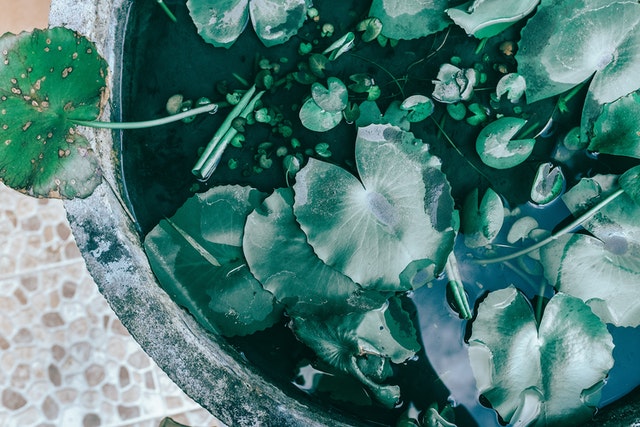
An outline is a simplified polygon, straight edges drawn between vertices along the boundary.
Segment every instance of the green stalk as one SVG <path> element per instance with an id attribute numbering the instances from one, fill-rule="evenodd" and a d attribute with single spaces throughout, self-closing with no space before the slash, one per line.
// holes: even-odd
<path id="1" fill-rule="evenodd" d="M 164 2 L 163 0 L 157 0 L 157 2 L 161 7 L 169 18 L 169 19 L 175 23 L 177 22 L 177 18 L 175 16 Z"/>
<path id="2" fill-rule="evenodd" d="M 95 128 L 114 129 L 140 129 L 153 127 L 163 125 L 181 120 L 188 117 L 208 112 L 212 113 L 216 113 L 219 107 L 218 104 L 213 103 L 206 105 L 173 115 L 158 119 L 146 121 L 121 123 L 119 122 L 106 122 L 94 121 L 78 120 L 70 118 L 69 121 L 77 125 Z"/>
<path id="3" fill-rule="evenodd" d="M 472 314 L 466 293 L 465 293 L 455 254 L 451 251 L 446 263 L 445 270 L 448 280 L 448 285 L 452 292 L 457 307 L 462 318 L 467 320 L 472 318 Z"/>
<path id="4" fill-rule="evenodd" d="M 506 256 L 484 259 L 477 259 L 473 261 L 476 263 L 485 265 L 487 264 L 498 263 L 506 261 L 525 255 L 550 243 L 556 240 L 562 236 L 568 233 L 589 219 L 601 209 L 614 200 L 619 196 L 624 193 L 624 190 L 620 188 L 610 195 L 588 210 L 569 224 L 547 238 L 531 246 Z"/>
<path id="5" fill-rule="evenodd" d="M 238 132 L 232 126 L 233 120 L 239 117 L 246 118 L 254 109 L 256 104 L 265 92 L 263 90 L 254 96 L 256 89 L 255 84 L 245 94 L 225 119 L 220 127 L 216 132 L 199 159 L 192 169 L 192 173 L 202 180 L 208 179 L 215 169 L 227 145 Z"/>

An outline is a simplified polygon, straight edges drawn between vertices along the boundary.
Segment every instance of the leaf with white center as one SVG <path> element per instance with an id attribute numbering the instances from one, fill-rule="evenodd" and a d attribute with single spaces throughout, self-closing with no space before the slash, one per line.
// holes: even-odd
<path id="1" fill-rule="evenodd" d="M 535 139 L 512 139 L 522 127 L 526 124 L 526 120 L 513 117 L 502 117 L 488 125 L 480 131 L 476 141 L 476 149 L 484 164 L 497 169 L 507 169 L 518 165 L 525 161 L 530 155 L 533 150 L 535 143 Z"/>
<path id="2" fill-rule="evenodd" d="M 425 155 L 419 148 L 401 143 L 403 137 L 411 134 L 391 125 L 371 125 L 359 130 L 356 142 L 356 163 L 360 179 L 340 167 L 313 159 L 296 175 L 294 212 L 314 251 L 324 262 L 340 271 L 365 288 L 396 290 L 406 289 L 408 285 L 400 283 L 400 274 L 413 262 L 426 259 L 433 261 L 441 270 L 451 249 L 454 233 L 451 226 L 437 223 L 438 218 L 446 218 L 446 203 L 440 206 L 438 202 L 445 199 L 449 186 L 443 176 L 433 183 L 426 182 L 424 177 L 431 168 L 416 159 L 424 159 Z M 449 206 L 449 219 L 453 209 Z M 437 194 L 443 197 L 430 197 Z"/>
<path id="3" fill-rule="evenodd" d="M 468 34 L 480 39 L 491 37 L 496 35 L 525 17 L 535 9 L 540 0 L 476 0 L 447 10 L 447 14 L 456 24 L 464 29 Z"/>
<path id="4" fill-rule="evenodd" d="M 382 30 L 381 34 L 390 39 L 400 39 L 405 40 L 414 39 L 427 36 L 435 33 L 447 27 L 450 23 L 445 11 L 448 5 L 448 0 L 373 0 L 368 16 L 378 18 L 382 23 Z"/>
<path id="5" fill-rule="evenodd" d="M 535 316 L 530 304 L 520 292 L 512 286 L 502 290 L 491 292 L 478 308 L 478 314 L 472 325 L 472 334 L 469 340 L 469 355 L 473 372 L 480 392 L 506 422 L 518 422 L 522 425 L 556 425 L 574 424 L 589 420 L 593 415 L 600 393 L 600 389 L 613 363 L 613 340 L 605 325 L 582 300 L 562 293 L 555 295 L 546 306 L 540 325 L 536 325 Z"/>
<path id="6" fill-rule="evenodd" d="M 524 27 L 516 56 L 519 72 L 527 81 L 527 98 L 530 103 L 562 93 L 593 77 L 589 89 L 589 96 L 599 104 L 609 103 L 640 88 L 640 81 L 635 77 L 640 66 L 640 5 L 637 1 L 577 0 L 542 0 L 535 14 Z"/>
<path id="7" fill-rule="evenodd" d="M 547 279 L 558 290 L 579 298 L 586 302 L 603 321 L 618 326 L 635 327 L 640 325 L 640 243 L 619 238 L 605 243 L 591 236 L 577 234 L 559 239 L 541 250 L 542 261 Z"/>
<path id="8" fill-rule="evenodd" d="M 631 197 L 637 205 L 640 205 L 640 166 L 637 166 L 630 169 L 620 176 L 619 181 L 619 185 L 622 187 L 629 197 Z"/>
<path id="9" fill-rule="evenodd" d="M 341 111 L 329 111 L 325 110 L 318 105 L 313 98 L 309 98 L 301 107 L 299 113 L 299 117 L 303 126 L 310 130 L 318 132 L 324 132 L 335 128 L 342 120 L 343 116 Z"/>
<path id="10" fill-rule="evenodd" d="M 516 73 L 509 73 L 502 77 L 498 82 L 496 88 L 496 94 L 499 100 L 504 94 L 507 94 L 507 98 L 513 103 L 517 103 L 525 93 L 526 89 L 526 82 L 523 76 Z"/>
<path id="11" fill-rule="evenodd" d="M 346 108 L 348 103 L 348 97 L 347 88 L 341 80 L 335 77 L 329 77 L 327 80 L 327 88 L 320 83 L 316 83 L 312 84 L 311 91 L 312 98 L 320 108 L 328 112 L 340 112 Z"/>
<path id="12" fill-rule="evenodd" d="M 327 265 L 317 257 L 295 219 L 293 212 L 293 195 L 290 189 L 279 189 L 265 200 L 263 206 L 250 214 L 247 218 L 244 235 L 243 250 L 252 274 L 258 279 L 265 289 L 271 292 L 285 307 L 290 316 L 306 317 L 313 316 L 325 317 L 329 314 L 334 315 L 356 311 L 361 311 L 380 306 L 386 298 L 381 299 L 381 295 L 372 299 L 370 293 L 363 294 L 362 289 L 346 276 Z"/>
<path id="13" fill-rule="evenodd" d="M 246 335 L 271 326 L 280 319 L 281 308 L 276 305 L 272 295 L 263 289 L 259 282 L 249 272 L 240 246 L 242 239 L 245 218 L 261 201 L 263 194 L 249 187 L 231 186 L 220 186 L 191 198 L 169 219 L 163 220 L 146 236 L 144 244 L 149 261 L 160 284 L 172 297 L 176 303 L 185 308 L 201 323 L 209 329 L 227 336 Z"/>
<path id="14" fill-rule="evenodd" d="M 101 180 L 98 163 L 88 141 L 77 129 L 73 120 L 96 120 L 107 102 L 108 90 L 106 86 L 107 63 L 99 54 L 94 44 L 80 35 L 66 28 L 52 28 L 15 35 L 7 32 L 0 39 L 0 181 L 13 188 L 36 197 L 53 197 L 68 198 L 89 196 Z"/>
<path id="15" fill-rule="evenodd" d="M 530 194 L 530 197 L 533 202 L 539 205 L 544 205 L 549 203 L 556 199 L 559 196 L 563 189 L 565 184 L 565 178 L 559 166 L 557 167 L 550 163 L 544 163 L 539 166 L 533 182 Z"/>

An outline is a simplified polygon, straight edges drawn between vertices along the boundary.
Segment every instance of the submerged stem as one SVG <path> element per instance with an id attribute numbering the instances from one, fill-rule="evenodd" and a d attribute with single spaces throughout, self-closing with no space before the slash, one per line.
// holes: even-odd
<path id="1" fill-rule="evenodd" d="M 256 89 L 255 84 L 244 94 L 240 101 L 230 112 L 212 138 L 199 159 L 192 169 L 192 173 L 202 180 L 208 179 L 215 169 L 226 147 L 233 137 L 237 134 L 237 130 L 232 127 L 232 123 L 236 118 L 241 117 L 246 118 L 253 110 L 256 104 L 265 92 L 263 91 L 255 94 Z"/>
<path id="2" fill-rule="evenodd" d="M 177 19 L 175 16 L 164 2 L 163 0 L 157 0 L 157 4 L 158 3 L 169 18 L 169 19 L 175 23 L 176 21 L 177 23 Z"/>
<path id="3" fill-rule="evenodd" d="M 449 256 L 446 263 L 445 270 L 448 280 L 448 285 L 452 292 L 457 307 L 462 318 L 467 320 L 472 318 L 472 314 L 466 293 L 465 293 L 455 254 L 452 252 Z"/>
<path id="4" fill-rule="evenodd" d="M 621 188 L 620 188 L 581 215 L 569 224 L 547 238 L 531 246 L 511 254 L 495 258 L 481 259 L 475 259 L 473 262 L 480 264 L 489 264 L 503 262 L 525 255 L 550 243 L 556 240 L 562 236 L 568 233 L 589 219 L 601 209 L 614 200 L 625 191 Z"/>
<path id="5" fill-rule="evenodd" d="M 70 118 L 69 121 L 77 125 L 95 128 L 114 129 L 143 129 L 163 125 L 181 120 L 196 115 L 208 112 L 213 114 L 217 112 L 219 104 L 212 103 L 206 105 L 173 115 L 158 119 L 136 122 L 127 122 L 123 123 L 119 122 L 108 122 L 94 121 L 78 120 Z"/>
<path id="6" fill-rule="evenodd" d="M 384 72 L 385 73 L 391 78 L 398 88 L 403 99 L 406 98 L 404 92 L 402 85 L 400 84 L 398 79 L 389 71 L 387 69 L 376 62 L 368 58 L 358 55 L 354 53 L 350 53 L 350 55 L 358 59 L 360 59 L 370 63 L 374 65 Z"/>

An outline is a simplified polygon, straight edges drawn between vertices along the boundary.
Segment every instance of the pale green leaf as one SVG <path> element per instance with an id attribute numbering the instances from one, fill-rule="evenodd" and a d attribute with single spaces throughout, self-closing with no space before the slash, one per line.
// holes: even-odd
<path id="1" fill-rule="evenodd" d="M 309 98 L 302 106 L 299 112 L 299 117 L 303 126 L 310 130 L 318 132 L 324 132 L 333 129 L 341 122 L 343 117 L 341 111 L 326 111 L 317 104 L 313 98 Z"/>
<path id="2" fill-rule="evenodd" d="M 465 245 L 471 248 L 475 248 L 485 246 L 491 243 L 501 230 L 504 220 L 504 207 L 500 196 L 493 190 L 489 188 L 485 193 L 481 202 L 479 199 L 479 190 L 476 188 L 466 197 L 462 211 L 461 222 Z"/>
<path id="3" fill-rule="evenodd" d="M 590 96 L 599 104 L 609 103 L 640 88 L 640 80 L 635 78 L 640 62 L 640 30 L 640 4 L 635 1 L 543 0 L 535 14 L 524 28 L 516 57 L 519 66 L 518 71 L 527 81 L 527 100 L 533 102 L 562 93 L 593 77 L 589 90 Z"/>
<path id="4" fill-rule="evenodd" d="M 475 0 L 473 1 L 447 10 L 447 13 L 452 20 L 469 34 L 481 39 L 495 36 L 507 28 L 528 15 L 536 8 L 540 0 Z"/>
<path id="5" fill-rule="evenodd" d="M 446 199 L 449 186 L 443 176 L 431 183 L 424 179 L 428 171 L 439 166 L 436 159 L 423 151 L 423 145 L 415 146 L 402 141 L 416 139 L 410 134 L 392 125 L 372 125 L 359 129 L 356 144 L 356 160 L 359 178 L 337 166 L 313 159 L 296 175 L 294 211 L 297 219 L 318 256 L 326 263 L 340 271 L 365 288 L 392 289 L 406 289 L 400 282 L 400 275 L 409 264 L 417 260 L 428 259 L 443 268 L 454 235 L 451 225 L 452 204 L 447 208 L 445 203 L 440 206 L 439 202 Z M 443 220 L 448 210 L 449 226 Z M 427 157 L 432 163 L 422 163 Z"/>
<path id="6" fill-rule="evenodd" d="M 520 118 L 510 117 L 502 117 L 483 128 L 479 134 L 476 141 L 476 149 L 481 159 L 487 165 L 499 169 L 507 169 L 518 165 L 525 161 L 530 155 L 533 150 L 535 143 L 535 139 L 512 139 L 521 128 L 526 124 L 526 120 Z"/>
<path id="7" fill-rule="evenodd" d="M 613 340 L 605 325 L 580 299 L 561 293 L 553 297 L 547 305 L 538 327 L 531 305 L 521 293 L 512 286 L 502 290 L 491 292 L 478 308 L 478 315 L 472 326 L 472 334 L 469 340 L 469 353 L 472 369 L 480 392 L 507 423 L 519 421 L 523 425 L 542 425 L 559 425 L 576 424 L 590 419 L 593 415 L 600 391 L 608 372 L 613 365 Z"/>
<path id="8" fill-rule="evenodd" d="M 640 92 L 636 91 L 613 102 L 604 106 L 602 112 L 594 124 L 593 135 L 588 147 L 592 151 L 608 154 L 640 158 L 640 123 L 638 119 L 640 116 Z"/>
<path id="9" fill-rule="evenodd" d="M 378 18 L 382 23 L 382 30 L 381 34 L 390 39 L 400 39 L 404 40 L 413 39 L 424 37 L 442 30 L 448 26 L 450 22 L 445 12 L 448 5 L 448 0 L 373 0 L 368 16 Z"/>
<path id="10" fill-rule="evenodd" d="M 254 28 L 256 33 L 264 45 L 268 47 L 284 43 L 296 34 L 305 21 L 307 10 L 307 0 L 250 0 L 249 7 L 249 11 Z"/>
<path id="11" fill-rule="evenodd" d="M 207 42 L 212 44 L 217 47 L 222 47 L 229 48 L 240 36 L 244 30 L 249 20 L 249 0 L 223 0 L 219 1 L 203 0 L 187 0 L 187 6 L 189 9 L 190 15 L 201 37 Z"/>

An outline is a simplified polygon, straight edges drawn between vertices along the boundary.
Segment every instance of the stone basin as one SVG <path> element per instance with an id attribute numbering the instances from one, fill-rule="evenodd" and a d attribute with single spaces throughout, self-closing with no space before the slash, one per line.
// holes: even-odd
<path id="1" fill-rule="evenodd" d="M 236 426 L 272 425 L 281 426 L 363 425 L 357 420 L 351 419 L 336 411 L 284 390 L 266 378 L 222 338 L 208 333 L 187 313 L 173 302 L 157 283 L 146 258 L 139 233 L 123 205 L 121 173 L 118 135 L 109 131 L 88 129 L 84 132 L 94 143 L 94 149 L 98 154 L 105 181 L 88 199 L 67 201 L 65 205 L 74 235 L 90 272 L 102 293 L 120 319 L 135 339 L 181 389 L 226 424 Z M 119 109 L 122 50 L 126 25 L 133 0 L 52 0 L 49 25 L 71 27 L 95 42 L 110 66 L 111 103 L 104 112 L 102 120 L 119 116 Z M 592 425 L 628 426 L 640 424 L 640 395 L 636 392 L 601 413 Z"/>

